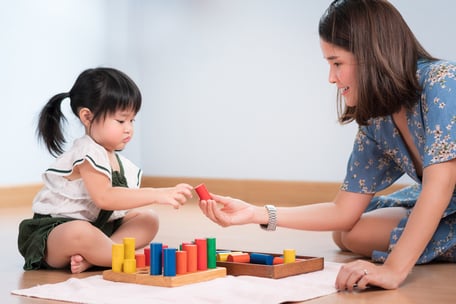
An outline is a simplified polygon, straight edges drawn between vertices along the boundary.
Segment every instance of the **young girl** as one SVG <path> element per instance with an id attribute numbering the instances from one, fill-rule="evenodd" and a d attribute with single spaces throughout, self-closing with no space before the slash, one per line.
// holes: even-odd
<path id="1" fill-rule="evenodd" d="M 436 261 L 456 262 L 456 140 L 456 63 L 435 59 L 421 46 L 399 13 L 389 2 L 382 0 L 334 0 L 320 20 L 319 31 L 322 54 L 329 64 L 329 81 L 337 86 L 341 111 L 339 118 L 342 123 L 356 121 L 360 127 L 348 163 L 346 176 L 340 190 L 332 202 L 290 208 L 268 205 L 264 208 L 226 197 L 212 195 L 213 200 L 199 202 L 201 209 L 213 221 L 223 226 L 253 223 L 262 224 L 272 231 L 277 226 L 307 230 L 334 230 L 334 240 L 339 247 L 371 258 L 377 265 L 361 259 L 341 267 L 335 283 L 339 290 L 351 290 L 356 286 L 361 289 L 374 285 L 388 289 L 397 288 L 405 279 L 415 264 Z M 390 186 L 403 174 L 408 174 L 417 184 L 388 196 L 374 197 L 375 193 Z"/>
<path id="2" fill-rule="evenodd" d="M 60 156 L 43 174 L 44 186 L 33 201 L 33 218 L 22 221 L 19 228 L 18 247 L 25 260 L 24 270 L 47 268 L 65 268 L 69 266 L 72 273 L 80 273 L 94 265 L 108 268 L 111 264 L 111 248 L 113 243 L 121 243 L 124 237 L 135 237 L 137 249 L 143 247 L 153 239 L 158 230 L 158 217 L 150 211 L 130 210 L 130 209 L 155 203 L 162 204 L 169 204 L 176 208 L 185 203 L 191 196 L 192 186 L 185 184 L 180 184 L 172 188 L 139 188 L 142 171 L 127 159 L 116 152 L 123 150 L 132 138 L 134 129 L 134 119 L 141 106 L 141 94 L 135 83 L 126 74 L 111 68 L 95 68 L 82 72 L 69 92 L 56 95 L 50 99 L 40 113 L 37 132 L 51 154 Z M 63 152 L 64 137 L 61 124 L 66 120 L 60 108 L 64 99 L 69 99 L 73 113 L 79 118 L 85 129 L 85 135 L 75 141 L 71 148 Z"/>

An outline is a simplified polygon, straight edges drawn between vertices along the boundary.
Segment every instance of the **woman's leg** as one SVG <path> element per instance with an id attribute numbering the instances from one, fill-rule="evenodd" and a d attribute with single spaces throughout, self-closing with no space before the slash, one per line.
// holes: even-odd
<path id="1" fill-rule="evenodd" d="M 360 219 L 350 231 L 345 232 L 337 231 L 333 233 L 333 239 L 338 246 L 343 250 L 348 251 L 368 257 L 370 257 L 373 250 L 387 251 L 390 240 L 390 235 L 393 229 L 397 227 L 401 219 L 405 217 L 407 213 L 407 209 L 400 207 L 391 207 L 387 208 L 377 209 L 363 214 Z"/>

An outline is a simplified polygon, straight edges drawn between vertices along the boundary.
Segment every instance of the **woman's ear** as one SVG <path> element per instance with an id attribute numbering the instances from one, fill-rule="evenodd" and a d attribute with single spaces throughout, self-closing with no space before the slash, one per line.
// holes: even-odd
<path id="1" fill-rule="evenodd" d="M 79 118 L 85 127 L 88 128 L 90 125 L 92 121 L 93 117 L 93 115 L 90 109 L 86 108 L 81 108 L 79 111 Z"/>

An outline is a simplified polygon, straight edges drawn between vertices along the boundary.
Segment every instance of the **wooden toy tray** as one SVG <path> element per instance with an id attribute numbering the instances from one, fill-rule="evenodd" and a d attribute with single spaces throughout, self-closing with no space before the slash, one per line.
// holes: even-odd
<path id="1" fill-rule="evenodd" d="M 225 262 L 217 261 L 217 266 L 226 268 L 228 275 L 238 276 L 241 275 L 245 275 L 269 278 L 277 279 L 321 270 L 324 268 L 324 258 L 322 257 L 296 256 L 296 261 L 292 263 L 272 265 L 266 265 L 246 263 L 230 262 Z M 275 254 L 267 253 L 276 256 L 282 256 L 279 254 Z"/>
<path id="2" fill-rule="evenodd" d="M 151 275 L 149 273 L 149 267 L 139 269 L 134 274 L 115 272 L 108 270 L 103 271 L 103 279 L 116 282 L 122 282 L 129 283 L 165 287 L 175 287 L 200 282 L 207 281 L 221 277 L 225 277 L 227 273 L 226 268 L 219 267 L 202 271 L 192 272 L 194 273 L 179 274 L 175 276 Z"/>

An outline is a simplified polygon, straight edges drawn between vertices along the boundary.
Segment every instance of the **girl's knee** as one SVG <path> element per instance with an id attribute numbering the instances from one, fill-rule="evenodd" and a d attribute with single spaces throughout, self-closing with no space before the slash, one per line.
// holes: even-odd
<path id="1" fill-rule="evenodd" d="M 159 224 L 159 216 L 152 210 L 136 210 L 128 213 L 124 219 L 123 225 L 128 224 L 128 225 L 132 224 L 134 226 L 140 227 L 146 231 L 149 231 L 153 236 L 158 232 Z"/>
<path id="2" fill-rule="evenodd" d="M 101 233 L 97 228 L 93 226 L 90 222 L 81 220 L 75 220 L 59 225 L 53 229 L 49 235 L 48 240 L 48 245 L 50 241 L 60 245 L 63 241 L 67 241 L 73 244 L 80 244 L 89 241 L 99 233 Z"/>
<path id="3" fill-rule="evenodd" d="M 135 211 L 135 213 L 133 216 L 134 219 L 138 221 L 143 221 L 148 224 L 154 226 L 154 225 L 158 226 L 159 222 L 159 217 L 156 212 L 155 212 L 152 210 L 137 210 L 139 211 Z"/>

